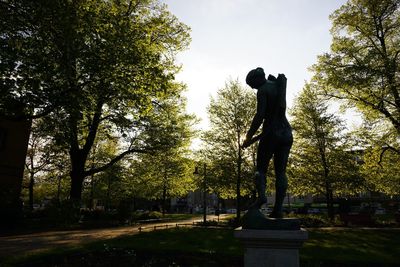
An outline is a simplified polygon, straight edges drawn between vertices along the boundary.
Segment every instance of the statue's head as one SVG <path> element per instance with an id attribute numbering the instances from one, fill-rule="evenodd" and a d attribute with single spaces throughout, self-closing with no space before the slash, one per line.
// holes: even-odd
<path id="1" fill-rule="evenodd" d="M 257 88 L 257 89 L 266 82 L 265 74 L 263 69 L 260 67 L 257 68 L 252 70 L 247 74 L 246 78 L 246 82 L 249 86 L 253 88 Z"/>

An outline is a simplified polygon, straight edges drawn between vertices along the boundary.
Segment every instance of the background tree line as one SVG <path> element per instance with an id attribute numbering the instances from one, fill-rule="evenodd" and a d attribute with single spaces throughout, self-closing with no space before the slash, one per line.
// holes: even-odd
<path id="1" fill-rule="evenodd" d="M 317 63 L 312 66 L 313 77 L 296 98 L 289 114 L 295 136 L 288 171 L 290 175 L 289 193 L 298 196 L 311 195 L 325 197 L 327 203 L 329 216 L 333 218 L 333 199 L 356 195 L 362 192 L 379 192 L 392 196 L 399 195 L 400 173 L 400 142 L 399 130 L 400 110 L 399 86 L 400 22 L 399 1 L 395 0 L 375 1 L 363 0 L 350 0 L 330 16 L 333 24 L 331 51 L 319 56 Z M 218 92 L 217 100 L 212 99 L 208 110 L 212 129 L 204 134 L 205 148 L 216 179 L 216 192 L 232 192 L 234 186 L 230 185 L 226 191 L 224 185 L 236 182 L 236 196 L 239 201 L 242 194 L 251 194 L 241 183 L 245 176 L 249 181 L 254 170 L 250 168 L 241 173 L 243 166 L 252 166 L 251 161 L 254 157 L 254 150 L 242 152 L 239 145 L 241 138 L 246 131 L 254 113 L 255 105 L 254 94 L 243 88 L 238 82 L 228 81 L 225 87 Z M 363 124 L 356 129 L 347 128 L 344 119 L 333 111 L 338 102 L 342 111 L 350 110 L 362 115 Z M 238 200 L 237 209 L 243 208 Z"/>
<path id="2" fill-rule="evenodd" d="M 189 29 L 156 0 L 122 1 L 64 0 L 16 1 L 1 1 L 0 7 L 5 19 L 1 20 L 0 45 L 0 111 L 2 116 L 13 119 L 32 119 L 33 123 L 26 167 L 29 202 L 33 206 L 33 187 L 36 182 L 37 197 L 50 193 L 58 199 L 68 198 L 79 202 L 83 196 L 89 203 L 99 196 L 110 204 L 122 198 L 159 198 L 165 202 L 167 198 L 186 194 L 188 190 L 201 187 L 201 181 L 193 177 L 194 163 L 190 155 L 190 141 L 195 134 L 192 126 L 196 121 L 194 117 L 185 113 L 184 85 L 173 80 L 180 67 L 175 63 L 175 55 L 189 46 Z M 323 195 L 328 203 L 329 215 L 333 215 L 333 198 L 367 192 L 381 192 L 393 196 L 399 194 L 400 166 L 399 126 L 400 114 L 399 79 L 400 30 L 399 1 L 350 0 L 332 14 L 332 43 L 330 51 L 320 56 L 311 69 L 314 75 L 296 98 L 289 113 L 295 136 L 289 167 L 289 192 L 294 195 Z M 234 80 L 228 80 L 209 104 L 210 129 L 202 134 L 203 146 L 196 161 L 207 164 L 207 190 L 223 198 L 236 198 L 237 216 L 254 194 L 253 178 L 255 162 L 255 145 L 243 151 L 240 147 L 255 111 L 255 92 Z M 353 110 L 362 116 L 363 124 L 357 129 L 345 128 L 346 122 L 331 109 L 338 102 L 343 110 Z M 268 184 L 275 182 L 270 178 Z"/>
<path id="3" fill-rule="evenodd" d="M 175 82 L 174 78 L 180 67 L 175 62 L 175 57 L 178 52 L 186 49 L 190 41 L 189 28 L 168 11 L 165 5 L 153 0 L 111 1 L 78 1 L 62 0 L 18 1 L 9 0 L 0 2 L 1 23 L 0 42 L 2 48 L 0 52 L 0 115 L 12 120 L 20 119 L 33 120 L 31 139 L 28 156 L 27 167 L 30 176 L 28 184 L 31 208 L 33 201 L 32 191 L 36 176 L 40 176 L 41 181 L 48 180 L 56 186 L 57 198 L 61 195 L 77 202 L 81 200 L 85 188 L 89 183 L 93 189 L 102 182 L 108 198 L 112 198 L 111 189 L 117 178 L 123 180 L 129 166 L 135 166 L 132 162 L 145 161 L 144 154 L 156 156 L 162 155 L 175 162 L 174 170 L 185 164 L 187 155 L 181 151 L 186 149 L 193 134 L 191 127 L 194 117 L 185 113 L 185 102 L 182 94 L 186 86 Z M 69 183 L 67 197 L 64 183 Z M 161 161 L 149 161 L 154 165 L 161 164 Z"/>

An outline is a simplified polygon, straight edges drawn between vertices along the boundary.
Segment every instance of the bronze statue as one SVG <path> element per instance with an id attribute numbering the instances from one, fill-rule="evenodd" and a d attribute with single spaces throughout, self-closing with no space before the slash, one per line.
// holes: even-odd
<path id="1" fill-rule="evenodd" d="M 246 83 L 254 89 L 257 89 L 257 111 L 242 146 L 247 147 L 259 139 L 259 143 L 257 153 L 257 159 L 255 179 L 256 188 L 258 196 L 257 200 L 252 204 L 251 208 L 259 209 L 267 200 L 265 193 L 266 187 L 266 174 L 269 163 L 272 157 L 274 157 L 274 164 L 276 180 L 275 188 L 276 190 L 276 198 L 273 210 L 269 217 L 274 218 L 283 218 L 282 207 L 288 184 L 286 173 L 286 169 L 289 153 L 293 142 L 292 129 L 285 115 L 286 109 L 286 78 L 284 74 L 279 74 L 277 78 L 271 75 L 269 75 L 267 80 L 263 69 L 259 67 L 250 71 L 246 78 Z M 262 123 L 263 125 L 262 132 L 259 136 L 252 138 Z"/>

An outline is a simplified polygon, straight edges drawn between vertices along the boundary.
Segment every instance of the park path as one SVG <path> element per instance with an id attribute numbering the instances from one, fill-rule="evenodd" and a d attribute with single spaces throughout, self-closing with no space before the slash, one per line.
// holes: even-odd
<path id="1" fill-rule="evenodd" d="M 137 234 L 142 231 L 151 231 L 157 229 L 171 227 L 175 227 L 178 225 L 183 225 L 191 224 L 202 221 L 202 217 L 197 217 L 190 219 L 164 222 L 152 223 L 130 226 L 125 226 L 113 228 L 101 229 L 80 230 L 52 231 L 44 232 L 0 237 L 0 257 L 12 255 L 31 253 L 49 250 L 57 247 L 61 247 L 79 245 L 90 242 L 115 238 L 120 236 Z M 213 215 L 208 215 L 207 220 L 213 220 L 218 217 Z"/>

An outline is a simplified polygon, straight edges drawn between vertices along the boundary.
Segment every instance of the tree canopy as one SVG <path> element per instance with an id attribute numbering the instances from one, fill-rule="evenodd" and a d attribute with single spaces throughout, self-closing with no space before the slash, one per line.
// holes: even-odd
<path id="1" fill-rule="evenodd" d="M 328 205 L 328 213 L 333 220 L 333 200 L 334 196 L 346 195 L 352 195 L 362 189 L 362 179 L 358 174 L 358 167 L 355 155 L 351 152 L 351 147 L 347 141 L 347 137 L 343 132 L 343 122 L 336 116 L 328 111 L 328 102 L 321 97 L 317 95 L 317 84 L 306 84 L 298 97 L 296 98 L 294 106 L 291 110 L 292 120 L 292 124 L 294 131 L 294 142 L 289 170 L 291 174 L 290 185 L 290 191 L 296 195 L 301 195 L 310 194 L 314 196 L 324 195 Z"/>
<path id="2" fill-rule="evenodd" d="M 177 140 L 172 129 L 173 121 L 156 122 L 155 118 L 157 113 L 164 112 L 161 107 L 172 98 L 180 98 L 184 86 L 173 81 L 174 77 L 179 68 L 174 61 L 176 53 L 186 48 L 190 40 L 188 27 L 182 23 L 161 4 L 154 0 L 120 1 L 100 1 L 88 0 L 76 1 L 64 0 L 16 1 L 10 0 L 1 2 L 1 13 L 5 15 L 1 22 L 0 101 L 0 110 L 3 116 L 35 118 L 45 116 L 49 131 L 53 133 L 54 141 L 69 152 L 71 164 L 71 199 L 81 199 L 82 184 L 85 177 L 106 169 L 128 154 L 158 149 Z M 120 148 L 115 157 L 102 166 L 91 168 L 87 166 L 87 160 L 99 130 L 106 132 L 107 136 L 120 139 Z"/>
<path id="3" fill-rule="evenodd" d="M 235 196 L 237 200 L 237 212 L 240 213 L 240 202 L 241 194 L 249 195 L 253 186 L 254 164 L 248 162 L 252 160 L 251 151 L 255 152 L 253 147 L 243 151 L 240 147 L 249 128 L 256 109 L 256 95 L 251 91 L 245 88 L 236 80 L 228 80 L 223 88 L 219 89 L 217 93 L 217 97 L 211 99 L 208 109 L 208 113 L 210 122 L 210 130 L 204 133 L 203 138 L 205 144 L 204 155 L 211 164 L 208 173 L 208 183 L 214 192 L 223 197 L 231 197 Z"/>
<path id="4" fill-rule="evenodd" d="M 350 0 L 330 16 L 333 23 L 331 31 L 333 38 L 331 46 L 331 51 L 318 57 L 318 61 L 312 68 L 315 73 L 315 78 L 321 86 L 321 92 L 326 96 L 341 100 L 345 107 L 355 107 L 365 115 L 365 119 L 369 121 L 385 121 L 389 123 L 386 128 L 385 135 L 370 142 L 376 142 L 380 146 L 390 146 L 392 151 L 399 153 L 400 119 L 400 77 L 399 73 L 400 55 L 400 12 L 399 7 L 400 1 L 394 0 L 373 1 L 369 0 Z M 398 140 L 393 143 L 393 138 L 381 138 L 389 135 L 393 136 Z"/>

